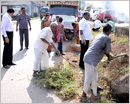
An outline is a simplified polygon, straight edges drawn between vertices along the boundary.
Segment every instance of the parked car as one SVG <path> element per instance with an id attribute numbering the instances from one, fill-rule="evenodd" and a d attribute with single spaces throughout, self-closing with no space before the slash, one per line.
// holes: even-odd
<path id="1" fill-rule="evenodd" d="M 90 12 L 90 18 L 91 20 L 95 20 L 96 18 L 95 19 L 96 14 L 97 14 L 103 10 L 101 9 L 91 9 Z"/>
<path id="2" fill-rule="evenodd" d="M 40 18 L 42 21 L 43 16 L 45 16 L 49 9 L 48 7 L 42 7 L 44 8 L 40 8 Z"/>
<path id="3" fill-rule="evenodd" d="M 116 22 L 116 12 L 113 10 L 103 10 L 101 13 L 97 14 L 97 15 L 96 19 L 97 17 L 100 21 L 104 22 L 108 22 L 106 21 L 111 20 L 115 22 Z"/>
<path id="4" fill-rule="evenodd" d="M 97 16 L 97 14 L 98 14 L 102 11 L 96 11 L 92 14 L 91 19 L 91 20 L 95 21 Z"/>

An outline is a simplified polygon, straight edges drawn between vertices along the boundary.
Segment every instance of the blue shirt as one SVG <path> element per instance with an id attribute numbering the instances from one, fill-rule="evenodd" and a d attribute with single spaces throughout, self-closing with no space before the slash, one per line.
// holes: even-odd
<path id="1" fill-rule="evenodd" d="M 109 54 L 107 53 L 111 52 L 111 40 L 109 36 L 104 33 L 100 33 L 102 34 L 97 35 L 88 49 L 84 56 L 84 60 L 83 58 L 84 62 L 85 62 L 91 65 L 96 66 L 97 66 L 97 65 L 103 57 L 105 52 L 106 53 Z"/>
<path id="2" fill-rule="evenodd" d="M 24 17 L 21 13 L 19 16 L 18 14 L 17 21 L 18 23 L 19 21 L 19 29 L 28 29 L 28 23 L 30 20 L 30 16 L 26 15 Z"/>

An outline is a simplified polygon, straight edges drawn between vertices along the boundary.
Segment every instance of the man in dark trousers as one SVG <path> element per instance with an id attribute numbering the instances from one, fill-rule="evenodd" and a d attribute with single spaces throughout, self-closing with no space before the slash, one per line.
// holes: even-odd
<path id="1" fill-rule="evenodd" d="M 79 22 L 79 36 L 81 48 L 80 59 L 79 65 L 83 70 L 84 68 L 84 64 L 83 59 L 84 55 L 87 50 L 89 46 L 89 40 L 92 40 L 93 38 L 93 37 L 90 26 L 88 22 L 88 21 L 90 17 L 90 13 L 89 12 L 85 12 L 83 15 L 83 17 Z"/>
<path id="2" fill-rule="evenodd" d="M 13 32 L 14 30 L 12 21 L 12 17 L 14 13 L 14 10 L 12 9 L 8 9 L 6 14 L 3 15 L 2 20 L 1 28 L 4 42 L 3 58 L 3 59 L 2 63 L 4 68 L 9 68 L 11 64 L 12 65 L 17 65 L 12 62 L 13 58 Z"/>
<path id="3" fill-rule="evenodd" d="M 20 47 L 21 45 L 20 51 L 24 50 L 23 49 L 23 33 L 25 36 L 25 46 L 27 50 L 29 45 L 29 40 L 28 27 L 28 23 L 30 27 L 30 32 L 31 30 L 31 25 L 30 20 L 30 16 L 26 14 L 26 11 L 24 7 L 21 8 L 22 14 L 18 15 L 17 19 L 16 30 L 17 32 L 18 30 L 18 24 L 19 26 L 20 40 Z"/>

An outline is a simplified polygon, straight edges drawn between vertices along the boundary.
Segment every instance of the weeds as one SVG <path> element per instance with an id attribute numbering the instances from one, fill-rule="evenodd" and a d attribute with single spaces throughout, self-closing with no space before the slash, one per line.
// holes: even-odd
<path id="1" fill-rule="evenodd" d="M 77 92 L 78 88 L 76 87 L 75 78 L 73 75 L 73 69 L 72 71 L 69 65 L 70 64 L 66 64 L 64 65 L 60 63 L 60 64 L 48 69 L 45 71 L 40 73 L 41 75 L 41 76 L 35 79 L 34 82 L 36 84 L 40 85 L 41 88 L 44 84 L 47 88 L 52 88 L 56 90 L 57 90 L 57 94 L 63 99 L 66 100 L 71 98 L 78 94 Z"/>

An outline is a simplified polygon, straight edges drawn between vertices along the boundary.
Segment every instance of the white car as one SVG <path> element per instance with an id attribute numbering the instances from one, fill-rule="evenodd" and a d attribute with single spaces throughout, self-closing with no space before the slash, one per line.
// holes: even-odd
<path id="1" fill-rule="evenodd" d="M 96 18 L 97 14 L 101 12 L 103 10 L 101 9 L 91 9 L 90 12 L 90 19 L 92 20 L 96 20 Z"/>
<path id="2" fill-rule="evenodd" d="M 98 14 L 102 11 L 96 11 L 92 14 L 91 18 L 93 21 L 96 20 L 97 14 Z"/>

